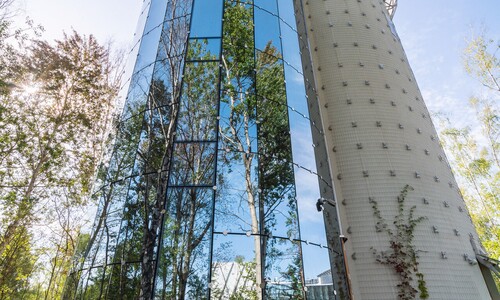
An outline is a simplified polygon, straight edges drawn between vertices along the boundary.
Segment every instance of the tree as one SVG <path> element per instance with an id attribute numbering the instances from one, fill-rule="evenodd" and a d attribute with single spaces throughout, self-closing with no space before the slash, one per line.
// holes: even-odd
<path id="1" fill-rule="evenodd" d="M 1 218 L 0 235 L 1 278 L 15 276 L 14 263 L 24 264 L 37 258 L 48 260 L 51 265 L 48 271 L 49 280 L 45 298 L 53 298 L 60 294 L 64 275 L 68 269 L 68 263 L 76 245 L 74 240 L 78 227 L 71 215 L 76 208 L 86 205 L 86 196 L 91 189 L 92 181 L 107 128 L 118 86 L 118 78 L 113 78 L 114 63 L 108 49 L 98 44 L 93 36 L 85 37 L 74 32 L 52 45 L 45 41 L 35 40 L 25 53 L 13 53 L 16 62 L 9 70 L 14 76 L 8 76 L 10 88 L 3 93 L 0 100 L 0 112 L 1 116 L 0 131 L 2 154 L 0 158 L 0 183 L 2 187 L 0 194 L 0 205 L 3 211 Z M 46 252 L 47 258 L 39 257 L 40 253 L 34 253 L 34 249 L 43 250 L 37 242 L 41 233 L 32 230 L 42 221 L 58 237 L 54 242 L 55 252 Z M 14 245 L 18 245 L 27 242 L 25 257 L 7 263 L 6 257 Z M 14 292 L 4 296 L 8 299 L 14 297 Z M 48 218 L 56 216 L 56 223 Z M 18 276 L 19 280 L 23 280 L 23 276 Z"/>
<path id="2" fill-rule="evenodd" d="M 469 43 L 464 50 L 463 60 L 465 69 L 467 73 L 476 79 L 485 87 L 494 91 L 500 92 L 500 61 L 496 54 L 500 48 L 499 42 L 488 38 L 483 33 L 475 36 L 467 42 Z"/>
<path id="3" fill-rule="evenodd" d="M 500 97 L 500 62 L 497 56 L 499 47 L 498 42 L 488 38 L 483 33 L 475 36 L 469 40 L 463 54 L 463 62 L 465 71 L 481 83 L 484 88 L 483 97 L 474 96 L 469 99 L 470 106 L 475 113 L 476 119 L 480 126 L 480 130 L 474 130 L 470 127 L 458 128 L 451 126 L 448 120 L 442 120 L 442 128 L 440 132 L 442 144 L 451 159 L 450 163 L 457 176 L 457 180 L 482 244 L 490 256 L 496 259 L 500 259 L 500 159 L 500 113 L 498 105 Z M 499 288 L 500 281 L 496 281 Z"/>
<path id="4" fill-rule="evenodd" d="M 498 246 L 500 241 L 500 225 L 498 221 L 500 217 L 500 166 L 496 158 L 496 140 L 485 138 L 491 143 L 479 144 L 476 136 L 472 134 L 470 128 L 455 128 L 446 124 L 441 131 L 441 141 L 444 147 L 450 155 L 453 169 L 457 175 L 463 197 L 466 202 L 482 243 L 490 255 L 494 258 L 500 257 L 500 250 Z M 484 106 L 478 113 L 485 135 L 499 130 L 499 122 L 486 123 L 484 121 L 498 119 L 498 112 L 489 104 L 476 102 L 475 107 Z"/>
<path id="5" fill-rule="evenodd" d="M 248 274 L 253 274 L 253 288 L 257 291 L 252 299 L 259 299 L 276 296 L 302 298 L 302 268 L 300 256 L 300 245 L 292 244 L 273 238 L 272 233 L 279 232 L 291 239 L 298 236 L 298 227 L 295 198 L 295 187 L 293 173 L 285 87 L 284 73 L 278 41 L 268 41 L 264 49 L 256 50 L 254 36 L 253 8 L 243 3 L 225 2 L 221 60 L 222 66 L 222 88 L 219 131 L 222 146 L 225 151 L 223 155 L 223 172 L 227 174 L 226 186 L 222 194 L 226 203 L 216 208 L 226 219 L 226 223 L 235 223 L 238 231 L 248 232 L 253 238 L 254 259 L 250 263 L 256 269 Z M 274 284 L 267 284 L 270 278 L 277 278 L 291 285 L 287 287 Z"/>

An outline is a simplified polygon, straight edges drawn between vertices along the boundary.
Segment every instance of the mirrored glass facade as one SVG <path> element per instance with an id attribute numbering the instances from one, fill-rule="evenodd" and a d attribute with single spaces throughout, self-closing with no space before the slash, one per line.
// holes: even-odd
<path id="1" fill-rule="evenodd" d="M 335 206 L 326 204 L 324 212 L 317 212 L 317 199 L 335 200 L 328 167 L 318 170 L 314 156 L 327 150 L 313 139 L 313 135 L 323 135 L 323 129 L 309 118 L 309 113 L 317 108 L 311 74 L 302 72 L 311 68 L 300 52 L 308 43 L 298 38 L 297 27 L 303 25 L 301 5 L 286 0 L 152 0 L 145 2 L 136 46 L 132 53 L 137 53 L 133 70 L 127 82 L 128 89 L 108 160 L 99 173 L 93 197 L 99 204 L 92 231 L 81 238 L 74 268 L 66 285 L 65 299 L 332 299 L 346 290 L 342 283 L 344 271 Z M 325 219 L 331 223 L 328 238 L 325 232 Z"/>

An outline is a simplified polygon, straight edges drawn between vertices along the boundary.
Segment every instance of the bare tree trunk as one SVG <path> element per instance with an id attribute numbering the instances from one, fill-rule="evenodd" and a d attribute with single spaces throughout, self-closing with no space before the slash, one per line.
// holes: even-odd
<path id="1" fill-rule="evenodd" d="M 171 121 L 164 129 L 165 124 L 161 124 L 165 138 L 165 148 L 163 156 L 161 169 L 158 175 L 157 190 L 154 203 L 151 208 L 146 196 L 144 202 L 145 211 L 143 228 L 144 228 L 143 248 L 141 252 L 141 294 L 140 299 L 146 299 L 152 297 L 152 292 L 154 271 L 154 249 L 156 245 L 158 231 L 161 225 L 161 212 L 163 209 L 166 196 L 168 181 L 168 173 L 170 169 L 171 156 L 173 150 L 174 130 L 179 107 L 178 102 L 171 105 L 171 112 L 169 117 Z M 148 223 L 151 215 L 151 225 Z M 162 113 L 158 109 L 158 114 Z"/>
<path id="2" fill-rule="evenodd" d="M 44 300 L 47 300 L 49 296 L 52 285 L 56 271 L 57 265 L 57 258 L 60 249 L 58 245 L 56 252 L 56 256 L 53 259 L 53 266 L 51 272 L 47 289 L 45 295 Z"/>

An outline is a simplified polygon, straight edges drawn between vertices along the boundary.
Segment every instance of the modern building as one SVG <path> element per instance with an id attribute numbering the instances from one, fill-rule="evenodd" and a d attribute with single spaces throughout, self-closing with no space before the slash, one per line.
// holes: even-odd
<path id="1" fill-rule="evenodd" d="M 352 299 L 396 299 L 412 299 L 429 295 L 429 299 L 491 299 L 481 271 L 475 260 L 476 254 L 471 239 L 477 241 L 476 233 L 442 148 L 391 18 L 396 2 L 388 3 L 367 0 L 303 1 L 305 25 L 299 31 L 307 40 L 310 54 L 311 64 L 304 58 L 305 69 L 313 70 L 315 91 L 308 90 L 309 100 L 316 95 L 318 110 L 311 113 L 312 121 L 324 128 L 325 136 L 316 135 L 314 140 L 326 149 L 328 161 L 322 164 L 332 174 L 334 190 L 342 232 L 347 238 L 345 249 Z M 322 174 L 321 156 L 317 155 L 319 173 Z"/>
<path id="2" fill-rule="evenodd" d="M 399 40 L 390 16 L 396 8 L 396 1 L 352 0 L 291 1 L 279 0 L 145 0 L 132 57 L 136 57 L 123 93 L 123 109 L 106 163 L 98 175 L 94 197 L 99 204 L 92 232 L 82 237 L 73 272 L 66 285 L 65 299 L 398 299 L 428 298 L 433 299 L 491 299 L 468 234 L 477 238 Z"/>

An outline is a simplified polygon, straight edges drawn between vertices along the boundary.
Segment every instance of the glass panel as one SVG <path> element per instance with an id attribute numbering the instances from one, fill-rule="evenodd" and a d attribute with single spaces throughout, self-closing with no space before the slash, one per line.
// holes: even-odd
<path id="1" fill-rule="evenodd" d="M 191 30 L 190 37 L 216 37 L 220 36 L 221 32 L 222 6 L 223 0 L 195 0 L 194 3 L 193 14 L 191 26 Z"/>
<path id="2" fill-rule="evenodd" d="M 116 255 L 120 257 L 120 261 L 128 262 L 139 261 L 141 256 L 141 246 L 143 242 L 141 238 L 143 234 L 145 221 L 144 218 L 145 213 L 144 211 L 145 193 L 147 189 L 148 182 L 145 180 L 147 176 L 137 176 L 132 178 L 128 192 L 127 201 L 124 206 L 122 215 L 120 235 L 116 247 Z M 154 189 L 148 192 L 154 193 Z"/>
<path id="3" fill-rule="evenodd" d="M 141 270 L 140 263 L 132 263 L 130 264 L 126 264 L 122 266 L 121 274 L 120 279 L 122 283 L 122 288 L 120 291 L 120 295 L 119 299 L 127 299 L 131 300 L 138 299 L 140 292 L 141 274 Z M 117 295 L 115 294 L 108 293 L 108 296 Z M 118 297 L 114 297 L 115 300 Z"/>
<path id="4" fill-rule="evenodd" d="M 128 91 L 130 86 L 130 82 L 132 75 L 133 75 L 137 57 L 140 49 L 140 45 L 143 37 L 145 25 L 147 18 L 151 2 L 149 1 L 144 1 L 136 28 L 132 45 L 133 45 L 131 50 L 127 55 L 128 57 L 125 64 L 124 69 L 121 89 L 119 90 L 116 102 L 117 107 L 122 107 L 127 96 Z"/>
<path id="5" fill-rule="evenodd" d="M 81 272 L 81 274 L 79 278 L 79 282 L 77 288 L 76 296 L 75 299 L 84 299 L 85 289 L 90 271 L 89 269 L 82 269 Z"/>
<path id="6" fill-rule="evenodd" d="M 256 48 L 265 52 L 268 48 L 272 48 L 274 52 L 281 53 L 281 47 L 279 21 L 277 17 L 264 10 L 255 7 L 255 13 L 254 17 L 255 21 L 255 44 Z M 277 57 L 281 55 L 276 54 Z"/>
<path id="7" fill-rule="evenodd" d="M 151 1 L 144 1 L 141 10 L 134 35 L 134 45 L 139 42 L 142 37 L 146 23 L 148 14 L 150 9 Z"/>
<path id="8" fill-rule="evenodd" d="M 176 1 L 175 5 L 178 5 L 179 15 L 174 14 L 175 18 L 173 20 L 165 22 L 159 45 L 158 57 L 156 59 L 154 78 L 153 82 L 160 82 L 158 86 L 164 91 L 163 94 L 167 100 L 165 104 L 178 97 L 180 90 L 181 77 L 183 65 L 183 60 L 186 48 L 186 39 L 188 35 L 188 27 L 189 19 L 181 14 L 185 13 L 186 8 L 182 7 L 182 3 L 187 1 Z M 169 6 L 174 5 L 170 1 Z M 171 13 L 167 12 L 168 17 Z"/>
<path id="9" fill-rule="evenodd" d="M 158 27 L 160 27 L 164 20 L 165 13 L 167 6 L 167 1 L 157 0 L 151 0 L 150 3 L 150 7 L 144 30 L 145 35 L 146 34 L 148 33 L 152 30 Z M 159 37 L 159 35 L 156 36 Z"/>
<path id="10" fill-rule="evenodd" d="M 256 257 L 260 257 L 255 253 L 254 243 L 260 243 L 258 236 L 232 235 L 225 236 L 221 234 L 214 235 L 211 286 L 211 299 L 257 299 L 258 288 L 257 279 L 257 273 L 260 277 L 260 265 L 256 264 Z"/>
<path id="11" fill-rule="evenodd" d="M 67 278 L 64 286 L 64 290 L 63 294 L 65 295 L 66 299 L 76 299 L 77 297 L 78 287 L 78 283 L 80 279 L 81 275 L 82 272 L 78 270 L 70 273 Z"/>
<path id="12" fill-rule="evenodd" d="M 182 96 L 180 102 L 179 114 L 176 135 L 177 141 L 215 141 L 216 131 L 216 121 L 218 97 L 219 62 L 207 62 L 203 63 L 187 63 L 184 78 Z"/>
<path id="13" fill-rule="evenodd" d="M 231 1 L 226 1 L 225 5 L 222 62 L 224 68 L 223 72 L 224 76 L 223 90 L 228 93 L 223 101 L 228 101 L 230 97 L 238 99 L 244 95 L 253 92 L 254 84 L 254 44 L 253 37 L 254 33 L 253 22 L 253 7 L 245 4 Z M 245 107 L 251 107 L 248 99 L 242 99 L 247 101 Z M 233 104 L 238 106 L 238 103 Z"/>
<path id="14" fill-rule="evenodd" d="M 137 148 L 140 141 L 142 130 L 142 125 L 144 116 L 143 113 L 138 113 L 125 122 L 120 122 L 114 146 L 109 165 L 100 170 L 99 178 L 106 178 L 105 183 L 109 185 L 115 182 L 126 179 L 127 177 L 131 175 L 134 165 L 134 161 L 136 157 Z M 138 109 L 143 110 L 144 107 Z M 121 188 L 119 186 L 115 188 Z"/>
<path id="15" fill-rule="evenodd" d="M 259 97 L 257 110 L 260 122 L 258 137 L 259 137 L 259 166 L 261 195 L 266 233 L 271 232 L 276 235 L 295 238 L 299 238 L 292 159 L 285 88 L 283 67 L 281 61 L 275 57 L 273 48 L 267 48 L 268 52 L 257 52 L 257 90 Z"/>
<path id="16" fill-rule="evenodd" d="M 256 8 L 264 10 L 268 12 L 269 13 L 277 15 L 278 11 L 276 0 L 254 0 L 254 4 L 256 7 Z M 293 6 L 291 5 L 289 4 L 289 6 Z"/>
<path id="17" fill-rule="evenodd" d="M 144 279 L 149 279 L 148 276 L 152 276 L 154 263 L 156 242 L 155 235 L 158 229 L 158 225 L 153 225 L 159 221 L 151 211 L 157 210 L 157 205 L 163 204 L 163 193 L 157 193 L 155 186 L 159 182 L 157 173 L 146 176 L 137 176 L 132 179 L 129 190 L 128 199 L 124 207 L 122 217 L 120 233 L 115 247 L 115 253 L 113 261 L 114 265 L 111 276 L 111 295 L 114 295 L 118 289 L 131 289 L 124 286 L 131 283 L 123 282 L 119 278 L 128 277 L 132 281 L 138 281 L 134 285 L 141 281 L 141 273 L 137 270 L 139 262 L 143 262 L 147 269 L 143 270 Z M 136 263 L 135 267 L 119 268 L 115 267 L 130 263 Z M 126 273 L 135 274 L 132 278 Z M 127 295 L 132 295 L 130 290 Z M 156 221 L 152 222 L 153 217 Z M 150 213 L 146 216 L 146 212 Z"/>
<path id="18" fill-rule="evenodd" d="M 303 243 L 304 257 L 304 265 L 309 265 L 309 270 L 305 271 L 306 295 L 308 300 L 323 300 L 346 299 L 347 295 L 341 295 L 339 294 L 340 298 L 336 297 L 338 291 L 334 290 L 336 285 L 333 281 L 328 258 L 329 256 L 328 249 L 316 246 L 311 243 L 309 245 Z"/>
<path id="19" fill-rule="evenodd" d="M 175 110 L 172 109 L 171 98 L 163 96 L 165 91 L 162 82 L 152 82 L 151 89 L 151 94 L 148 103 L 148 110 L 145 112 L 142 127 L 141 140 L 136 151 L 137 155 L 135 164 L 134 174 L 141 174 L 155 172 L 163 170 L 168 163 L 168 155 L 171 150 L 173 141 L 172 134 L 174 124 L 171 120 L 175 117 Z"/>
<path id="20" fill-rule="evenodd" d="M 215 157 L 216 143 L 177 143 L 174 148 L 173 159 L 170 178 L 170 186 L 214 186 Z"/>
<path id="21" fill-rule="evenodd" d="M 131 300 L 138 299 L 140 292 L 141 274 L 140 263 L 124 263 L 122 264 L 116 264 L 108 268 L 110 273 L 108 287 L 105 299 L 126 299 Z M 99 299 L 97 298 L 87 298 L 90 299 Z"/>
<path id="22" fill-rule="evenodd" d="M 209 270 L 210 252 L 210 234 L 212 226 L 212 205 L 214 192 L 212 188 L 171 188 L 167 194 L 167 201 L 162 234 L 162 243 L 160 251 L 156 280 L 155 299 L 206 299 L 208 291 L 207 286 Z"/>
<path id="23" fill-rule="evenodd" d="M 119 279 L 122 277 L 122 263 L 119 258 L 117 259 L 115 258 L 116 262 L 112 265 L 107 267 L 107 273 L 109 280 L 107 287 L 105 298 L 106 299 L 113 299 L 113 296 L 117 296 L 121 294 L 123 294 L 124 286 L 124 282 Z"/>
<path id="24" fill-rule="evenodd" d="M 282 20 L 287 24 L 292 27 L 295 28 L 296 21 L 295 18 L 294 5 L 288 0 L 277 0 L 278 4 L 279 15 Z M 298 37 L 296 34 L 293 38 L 297 41 Z M 281 26 L 281 30 L 283 30 L 284 26 Z M 267 1 L 265 0 L 258 0 L 261 1 Z"/>
<path id="25" fill-rule="evenodd" d="M 274 237 L 264 237 L 265 253 L 264 257 L 265 263 L 264 276 L 266 279 L 266 286 L 264 299 L 304 299 L 303 282 L 304 282 L 302 268 L 301 246 L 299 242 L 292 242 L 291 240 Z"/>
<path id="26" fill-rule="evenodd" d="M 164 12 L 166 8 L 166 1 L 153 0 L 151 3 L 143 34 L 140 48 L 137 56 L 133 74 L 130 81 L 130 89 L 127 95 L 127 97 L 122 118 L 123 119 L 130 117 L 137 106 L 145 102 L 148 91 L 155 60 L 157 55 L 158 47 L 158 42 L 162 33 Z"/>
<path id="27" fill-rule="evenodd" d="M 286 63 L 284 65 L 290 65 L 294 68 L 293 73 L 295 74 L 287 74 L 287 77 L 290 76 L 289 80 L 293 80 L 295 84 L 303 84 L 304 78 L 300 73 L 302 72 L 302 67 L 298 41 L 297 32 L 281 21 L 280 23 L 281 27 L 281 31 L 283 50 L 283 58 Z M 298 94 L 305 97 L 304 89 Z M 302 102 L 306 103 L 305 98 L 301 98 Z"/>
<path id="28" fill-rule="evenodd" d="M 254 233 L 261 232 L 258 225 L 259 221 L 257 154 L 257 139 L 255 82 L 252 15 L 252 7 L 241 3 L 226 1 L 224 20 L 223 53 L 222 61 L 223 67 L 223 78 L 220 107 L 219 136 L 219 148 L 225 149 L 219 157 L 218 169 L 220 175 L 218 179 L 218 185 L 221 197 L 217 199 L 217 221 L 222 230 L 229 229 L 240 232 L 250 230 Z"/>
<path id="29" fill-rule="evenodd" d="M 102 294 L 102 288 L 101 290 L 103 275 L 104 277 L 104 272 L 102 267 L 98 267 L 100 268 L 92 268 L 89 273 L 88 277 L 86 279 L 86 286 L 85 293 L 83 298 L 86 299 L 99 299 Z"/>
<path id="30" fill-rule="evenodd" d="M 104 218 L 96 232 L 92 233 L 90 242 L 89 242 L 91 246 L 87 254 L 86 259 L 83 265 L 83 268 L 88 268 L 92 266 L 102 266 L 111 261 L 111 259 L 114 253 L 114 246 L 119 228 L 119 222 L 120 218 L 116 218 L 116 214 Z"/>
<path id="31" fill-rule="evenodd" d="M 296 188 L 299 209 L 301 238 L 311 244 L 303 243 L 302 251 L 308 299 L 334 299 L 328 250 L 313 245 L 311 243 L 327 245 L 323 213 L 317 211 L 315 204 L 320 195 L 318 184 L 319 179 L 316 173 L 316 163 L 314 159 L 314 150 L 312 146 L 311 125 L 308 116 L 307 100 L 302 76 L 291 66 L 285 65 L 287 99 L 289 104 L 288 112 L 290 117 L 291 139 L 295 166 L 294 170 L 295 181 L 300 183 Z M 319 130 L 313 126 L 312 131 Z M 329 206 L 330 211 L 336 212 L 334 207 L 332 211 Z M 322 283 L 318 280 L 322 277 Z M 326 286 L 324 282 L 329 282 Z"/>
<path id="32" fill-rule="evenodd" d="M 187 7 L 186 1 L 179 1 L 174 8 L 169 2 L 169 10 L 165 16 L 165 22 L 159 21 L 149 34 L 145 34 L 143 39 L 130 85 L 130 89 L 126 101 L 122 119 L 128 118 L 136 111 L 137 107 L 146 103 L 146 99 L 149 94 L 149 88 L 153 71 L 156 76 L 153 82 L 162 80 L 167 94 L 174 96 L 177 89 L 182 68 L 183 57 L 185 50 L 185 41 L 188 34 L 188 26 L 189 20 L 186 13 Z M 161 2 L 165 4 L 166 1 L 153 1 L 156 2 Z"/>
<path id="33" fill-rule="evenodd" d="M 144 111 L 147 98 L 147 94 L 149 90 L 149 86 L 153 69 L 153 65 L 151 60 L 148 65 L 141 69 L 135 72 L 131 78 L 130 87 L 125 101 L 124 108 L 121 119 L 125 121 L 132 116 L 137 113 Z"/>
<path id="34" fill-rule="evenodd" d="M 215 228 L 220 231 L 227 230 L 233 232 L 240 232 L 244 233 L 248 231 L 255 233 L 260 233 L 259 222 L 259 192 L 257 187 L 258 181 L 258 176 L 257 172 L 258 164 L 257 155 L 250 153 L 242 153 L 225 148 L 224 151 L 219 151 L 218 164 L 217 188 L 218 190 L 216 202 Z"/>
<path id="35" fill-rule="evenodd" d="M 190 61 L 215 60 L 218 60 L 220 55 L 220 44 L 221 42 L 219 38 L 206 38 L 202 39 L 190 39 L 189 44 L 187 56 L 187 60 Z M 190 74 L 189 72 L 185 74 Z"/>

